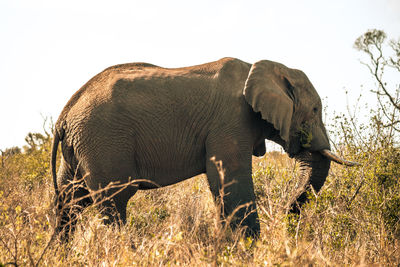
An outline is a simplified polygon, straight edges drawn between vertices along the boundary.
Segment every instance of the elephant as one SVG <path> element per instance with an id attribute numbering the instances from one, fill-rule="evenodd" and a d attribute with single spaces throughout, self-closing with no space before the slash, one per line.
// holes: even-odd
<path id="1" fill-rule="evenodd" d="M 105 218 L 105 223 L 125 224 L 127 201 L 139 190 L 145 190 L 171 185 L 200 174 L 206 174 L 209 187 L 216 203 L 223 203 L 220 216 L 225 218 L 234 213 L 230 222 L 232 228 L 243 227 L 245 235 L 256 238 L 260 237 L 260 225 L 257 212 L 252 177 L 252 155 L 259 157 L 266 153 L 265 140 L 271 140 L 280 145 L 289 156 L 299 161 L 301 174 L 307 179 L 307 187 L 319 192 L 327 176 L 332 161 L 348 165 L 356 164 L 338 157 L 330 151 L 330 143 L 322 119 L 322 106 L 320 97 L 307 77 L 303 72 L 273 61 L 263 60 L 250 64 L 235 58 L 224 58 L 214 62 L 189 67 L 175 68 L 165 68 L 146 63 L 131 63 L 112 66 L 97 74 L 72 96 L 62 111 L 54 127 L 54 138 L 51 158 L 52 174 L 56 194 L 57 232 L 68 238 L 68 234 L 74 230 L 78 214 L 86 207 L 97 202 Z M 306 189 L 292 206 L 293 212 L 299 212 L 301 205 L 307 200 Z M 56 166 L 57 151 L 61 143 L 62 154 L 60 166 L 57 173 Z M 214 161 L 223 162 L 224 180 L 220 180 L 220 173 Z M 111 184 L 128 184 L 122 188 L 106 187 Z M 74 191 L 67 191 L 75 184 Z"/>

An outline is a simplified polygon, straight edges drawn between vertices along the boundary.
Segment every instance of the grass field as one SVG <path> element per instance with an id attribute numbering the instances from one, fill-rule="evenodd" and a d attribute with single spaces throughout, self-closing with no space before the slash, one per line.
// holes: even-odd
<path id="1" fill-rule="evenodd" d="M 337 266 L 345 265 L 356 266 L 375 264 L 386 266 L 397 266 L 400 262 L 400 168 L 399 151 L 393 147 L 371 146 L 365 151 L 349 146 L 340 151 L 345 157 L 363 163 L 361 167 L 349 168 L 333 164 L 327 181 L 319 194 L 311 194 L 309 203 L 303 209 L 300 217 L 288 215 L 288 205 L 301 187 L 295 161 L 278 152 L 270 152 L 262 158 L 254 158 L 253 175 L 262 230 L 260 240 L 244 239 L 240 231 L 234 232 L 221 226 L 216 217 L 216 208 L 212 200 L 205 177 L 200 176 L 166 188 L 138 192 L 130 201 L 128 207 L 128 224 L 120 228 L 102 225 L 100 216 L 95 207 L 88 208 L 81 217 L 72 240 L 67 244 L 63 244 L 53 237 L 55 218 L 53 207 L 54 191 L 49 169 L 49 156 L 51 136 L 36 134 L 27 139 L 28 144 L 23 150 L 11 149 L 2 154 L 0 173 L 0 266 L 24 266 L 28 265 L 51 266 L 197 266 L 287 266 L 320 265 Z"/>

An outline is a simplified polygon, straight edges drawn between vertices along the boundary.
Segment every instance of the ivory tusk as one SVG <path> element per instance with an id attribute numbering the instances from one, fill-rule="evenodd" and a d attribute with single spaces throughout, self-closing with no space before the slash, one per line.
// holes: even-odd
<path id="1" fill-rule="evenodd" d="M 324 149 L 320 151 L 321 154 L 332 161 L 336 162 L 336 163 L 348 166 L 356 166 L 361 165 L 360 163 L 356 162 L 349 161 L 345 160 L 334 154 L 334 153 L 327 149 Z"/>

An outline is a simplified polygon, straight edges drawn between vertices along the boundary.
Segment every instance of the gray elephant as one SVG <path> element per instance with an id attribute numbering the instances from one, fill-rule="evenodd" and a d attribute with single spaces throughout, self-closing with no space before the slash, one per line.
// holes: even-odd
<path id="1" fill-rule="evenodd" d="M 225 172 L 223 182 L 230 185 L 224 188 L 222 217 L 236 211 L 231 227 L 244 226 L 246 235 L 259 237 L 260 227 L 255 202 L 252 177 L 252 155 L 261 156 L 266 153 L 265 139 L 272 140 L 281 145 L 290 157 L 295 157 L 300 163 L 301 171 L 315 191 L 319 191 L 327 176 L 331 160 L 344 164 L 353 164 L 332 154 L 322 118 L 321 100 L 313 86 L 304 73 L 275 62 L 263 60 L 252 65 L 234 58 L 224 58 L 218 61 L 191 67 L 168 69 L 145 63 L 137 63 L 118 65 L 108 68 L 94 77 L 73 95 L 62 111 L 55 125 L 51 164 L 57 199 L 57 211 L 59 215 L 57 230 L 64 232 L 66 237 L 74 228 L 77 213 L 93 202 L 99 203 L 101 210 L 107 217 L 106 222 L 125 222 L 127 201 L 138 191 L 171 185 L 202 173 L 206 174 L 211 192 L 216 200 L 220 199 L 221 179 L 213 158 L 222 162 Z M 61 165 L 56 176 L 56 154 L 60 141 L 62 149 Z M 306 194 L 302 193 L 292 209 L 298 212 L 298 206 L 306 201 Z M 130 184 L 122 189 L 114 188 L 105 189 L 111 183 Z M 71 193 L 67 193 L 73 184 L 80 184 Z M 91 192 L 100 191 L 95 198 Z"/>

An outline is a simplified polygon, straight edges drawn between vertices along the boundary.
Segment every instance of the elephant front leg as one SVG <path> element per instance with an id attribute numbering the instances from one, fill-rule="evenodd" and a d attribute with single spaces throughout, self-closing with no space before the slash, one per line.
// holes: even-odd
<path id="1" fill-rule="evenodd" d="M 232 161 L 232 155 L 229 155 L 230 159 L 217 155 L 208 159 L 207 168 L 207 176 L 210 189 L 212 193 L 220 215 L 223 224 L 229 223 L 232 229 L 240 227 L 245 227 L 244 231 L 246 236 L 250 236 L 254 238 L 258 238 L 260 233 L 260 226 L 256 208 L 254 190 L 251 175 L 251 154 L 248 160 L 238 160 Z"/>

